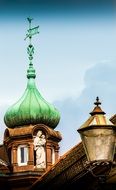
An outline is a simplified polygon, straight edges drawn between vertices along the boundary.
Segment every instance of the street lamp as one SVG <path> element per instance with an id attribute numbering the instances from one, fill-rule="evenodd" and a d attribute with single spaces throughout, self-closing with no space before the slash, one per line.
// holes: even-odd
<path id="1" fill-rule="evenodd" d="M 105 163 L 109 165 L 111 165 L 113 162 L 115 150 L 116 134 L 116 126 L 105 116 L 105 112 L 103 111 L 102 110 L 100 106 L 101 104 L 98 97 L 97 96 L 95 104 L 95 108 L 93 110 L 90 114 L 91 115 L 87 121 L 77 130 L 80 134 L 84 148 L 87 158 L 89 164 L 93 166 L 94 165 L 101 165 Z"/>

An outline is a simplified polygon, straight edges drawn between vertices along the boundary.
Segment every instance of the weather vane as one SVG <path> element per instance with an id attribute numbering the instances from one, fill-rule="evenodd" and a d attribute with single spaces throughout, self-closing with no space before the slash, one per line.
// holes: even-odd
<path id="1" fill-rule="evenodd" d="M 30 40 L 31 40 L 32 36 L 39 33 L 38 30 L 39 26 L 31 28 L 31 23 L 33 19 L 33 18 L 28 17 L 27 19 L 29 23 L 29 29 L 27 30 L 28 32 L 26 35 L 25 41 L 28 37 Z M 31 43 L 31 41 L 29 42 Z"/>
<path id="2" fill-rule="evenodd" d="M 29 29 L 27 31 L 29 32 L 26 34 L 26 38 L 24 39 L 25 41 L 28 37 L 30 41 L 28 47 L 27 48 L 27 52 L 29 55 L 29 60 L 31 61 L 33 58 L 34 51 L 34 47 L 31 43 L 32 36 L 38 34 L 39 33 L 38 30 L 39 26 L 31 28 L 31 23 L 33 19 L 28 17 L 27 19 L 29 23 Z M 32 64 L 31 62 L 30 64 Z"/>

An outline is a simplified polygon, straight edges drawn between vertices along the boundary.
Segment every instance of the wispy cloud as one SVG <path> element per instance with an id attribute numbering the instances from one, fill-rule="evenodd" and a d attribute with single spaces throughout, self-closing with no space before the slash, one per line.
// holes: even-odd
<path id="1" fill-rule="evenodd" d="M 61 120 L 59 126 L 56 128 L 62 132 L 63 138 L 61 145 L 61 153 L 65 152 L 67 150 L 73 146 L 78 142 L 80 141 L 79 134 L 78 136 L 77 130 L 86 120 L 89 116 L 89 114 L 92 110 L 94 106 L 93 104 L 96 98 L 98 95 L 102 103 L 102 105 L 101 105 L 103 109 L 109 117 L 116 113 L 116 103 L 115 99 L 116 95 L 116 89 L 115 85 L 116 77 L 116 66 L 115 62 L 105 61 L 101 61 L 101 63 L 97 64 L 88 70 L 85 74 L 84 81 L 85 79 L 85 87 L 81 94 L 78 98 L 74 99 L 72 98 L 66 99 L 63 101 L 59 101 L 55 102 L 55 104 L 59 110 L 61 114 Z"/>

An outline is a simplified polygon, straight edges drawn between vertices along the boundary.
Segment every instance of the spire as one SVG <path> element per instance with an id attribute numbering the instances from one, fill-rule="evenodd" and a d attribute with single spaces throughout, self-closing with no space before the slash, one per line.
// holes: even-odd
<path id="1" fill-rule="evenodd" d="M 33 63 L 32 63 L 34 52 L 34 47 L 31 42 L 32 38 L 32 36 L 39 33 L 38 30 L 39 26 L 33 28 L 31 27 L 31 23 L 33 19 L 31 18 L 27 18 L 27 19 L 29 23 L 29 29 L 27 31 L 28 33 L 26 35 L 25 41 L 28 37 L 29 39 L 29 44 L 27 48 L 27 52 L 29 56 L 28 59 L 29 57 L 29 69 L 27 71 L 27 77 L 28 79 L 33 78 L 35 78 L 36 77 L 35 70 L 33 67 Z"/>
<path id="2" fill-rule="evenodd" d="M 100 103 L 99 98 L 97 95 L 96 100 L 96 102 L 94 102 L 95 107 L 91 113 L 89 114 L 93 116 L 94 115 L 99 114 L 103 114 L 104 116 L 105 113 L 101 108 L 99 105 L 101 105 L 101 101 Z"/>
<path id="3" fill-rule="evenodd" d="M 30 18 L 28 18 L 29 24 L 29 29 L 27 30 L 28 32 L 25 39 L 29 38 L 29 44 L 27 48 L 27 50 L 29 57 L 29 67 L 27 71 L 27 75 L 28 81 L 27 86 L 24 93 L 20 99 L 8 109 L 4 117 L 5 125 L 6 123 L 7 127 L 12 128 L 29 125 L 32 124 L 32 125 L 39 124 L 43 124 L 48 126 L 49 127 L 54 129 L 58 124 L 60 120 L 60 114 L 58 110 L 51 104 L 46 101 L 42 96 L 38 90 L 35 83 L 35 80 L 34 80 L 36 76 L 35 74 L 35 70 L 33 67 L 33 63 L 32 63 L 34 51 L 34 48 L 31 42 L 32 38 L 32 36 L 38 33 L 38 28 L 39 26 L 32 28 L 31 27 L 31 23 L 32 19 Z"/>

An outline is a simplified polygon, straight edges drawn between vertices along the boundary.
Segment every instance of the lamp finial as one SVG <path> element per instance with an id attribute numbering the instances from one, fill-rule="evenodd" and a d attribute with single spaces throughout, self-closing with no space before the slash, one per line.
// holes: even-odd
<path id="1" fill-rule="evenodd" d="M 93 103 L 97 106 L 101 105 L 101 101 L 100 103 L 99 98 L 97 95 L 96 100 L 97 101 Z"/>

